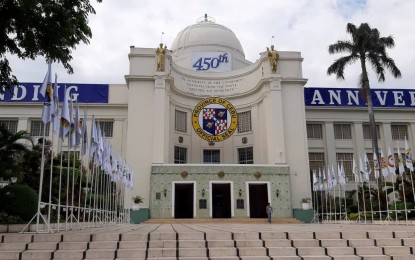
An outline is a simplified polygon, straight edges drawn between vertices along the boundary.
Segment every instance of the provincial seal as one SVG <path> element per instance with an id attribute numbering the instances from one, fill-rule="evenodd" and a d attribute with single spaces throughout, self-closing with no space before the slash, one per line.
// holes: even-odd
<path id="1" fill-rule="evenodd" d="M 201 100 L 195 107 L 192 113 L 192 124 L 195 131 L 201 138 L 207 141 L 216 142 L 223 141 L 231 136 L 235 132 L 237 125 L 237 113 L 235 108 L 230 102 L 225 99 L 217 97 L 211 97 Z"/>

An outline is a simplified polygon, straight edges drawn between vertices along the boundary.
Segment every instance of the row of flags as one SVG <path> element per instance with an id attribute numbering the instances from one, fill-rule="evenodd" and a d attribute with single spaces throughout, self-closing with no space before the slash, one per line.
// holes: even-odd
<path id="1" fill-rule="evenodd" d="M 134 187 L 133 176 L 133 172 L 130 166 L 122 158 L 113 151 L 111 145 L 104 135 L 99 123 L 95 119 L 93 115 L 92 120 L 89 147 L 89 154 L 87 154 L 88 148 L 87 114 L 85 109 L 83 117 L 80 115 L 78 102 L 76 102 L 75 107 L 71 98 L 70 100 L 65 87 L 65 94 L 61 113 L 59 117 L 59 102 L 57 80 L 55 76 L 55 81 L 52 88 L 51 71 L 51 64 L 48 62 L 48 69 L 39 92 L 44 98 L 44 103 L 42 113 L 42 120 L 45 125 L 52 122 L 53 126 L 53 135 L 59 130 L 59 137 L 63 141 L 67 136 L 69 144 L 69 148 L 78 148 L 80 145 L 81 157 L 87 155 L 92 159 L 95 166 L 100 167 L 103 172 L 111 177 L 111 181 L 121 181 L 127 187 L 131 189 Z"/>
<path id="2" fill-rule="evenodd" d="M 414 172 L 412 155 L 405 136 L 405 147 L 404 158 L 403 158 L 398 144 L 397 151 L 398 154 L 396 163 L 394 157 L 389 146 L 388 149 L 388 156 L 385 157 L 382 150 L 380 152 L 380 164 L 375 153 L 373 153 L 373 162 L 374 166 L 373 173 L 376 179 L 378 179 L 381 172 L 383 177 L 387 177 L 390 175 L 396 175 L 396 169 L 401 176 L 402 176 L 405 171 L 404 165 L 412 172 Z M 325 168 L 319 170 L 317 175 L 316 169 L 313 172 L 313 189 L 314 191 L 330 189 L 335 187 L 338 185 L 343 186 L 346 182 L 345 172 L 344 170 L 343 163 L 337 165 L 337 174 L 332 164 L 331 168 L 327 166 L 327 174 Z M 370 180 L 370 176 L 372 173 L 372 169 L 366 153 L 363 157 L 358 157 L 359 161 L 359 169 L 353 156 L 352 172 L 355 182 L 365 182 Z"/>

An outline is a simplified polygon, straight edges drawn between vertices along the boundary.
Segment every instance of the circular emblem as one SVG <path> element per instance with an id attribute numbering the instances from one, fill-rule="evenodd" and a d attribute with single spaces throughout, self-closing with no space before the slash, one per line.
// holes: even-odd
<path id="1" fill-rule="evenodd" d="M 235 107 L 228 101 L 222 98 L 216 97 L 210 97 L 212 98 L 207 98 L 199 102 L 194 109 L 192 113 L 192 124 L 195 131 L 201 138 L 207 141 L 212 142 L 219 142 L 224 140 L 228 138 L 235 132 L 237 125 L 237 113 Z"/>

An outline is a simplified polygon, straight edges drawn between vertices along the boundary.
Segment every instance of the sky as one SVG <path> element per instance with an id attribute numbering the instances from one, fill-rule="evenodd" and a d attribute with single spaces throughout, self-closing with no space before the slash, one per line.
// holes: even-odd
<path id="1" fill-rule="evenodd" d="M 97 13 L 89 16 L 89 22 L 93 35 L 89 45 L 81 44 L 72 52 L 73 60 L 70 62 L 74 69 L 74 74 L 68 74 L 61 64 L 53 64 L 53 73 L 58 73 L 58 82 L 71 83 L 86 83 L 125 84 L 124 76 L 128 74 L 129 67 L 128 54 L 131 46 L 150 48 L 156 48 L 161 40 L 169 47 L 182 29 L 194 23 L 206 13 L 218 23 L 231 29 L 239 39 L 244 50 L 246 59 L 255 62 L 259 57 L 259 53 L 264 51 L 272 42 L 278 51 L 300 51 L 303 58 L 303 77 L 309 80 L 305 87 L 357 87 L 360 70 L 359 63 L 346 67 L 344 81 L 338 81 L 334 75 L 328 76 L 327 69 L 340 55 L 329 55 L 328 46 L 339 40 L 350 39 L 346 31 L 347 22 L 357 26 L 364 22 L 377 29 L 382 37 L 393 36 L 396 47 L 387 50 L 390 57 L 394 59 L 402 74 L 402 78 L 396 79 L 387 71 L 385 82 L 379 83 L 370 66 L 369 72 L 371 88 L 415 88 L 415 53 L 414 49 L 415 45 L 415 0 L 409 0 L 236 0 L 195 0 L 191 1 L 181 0 L 170 1 L 154 0 L 103 0 L 102 4 L 91 0 Z M 40 57 L 35 60 L 20 60 L 16 57 L 9 57 L 13 72 L 21 82 L 42 82 L 47 69 L 44 57 Z"/>

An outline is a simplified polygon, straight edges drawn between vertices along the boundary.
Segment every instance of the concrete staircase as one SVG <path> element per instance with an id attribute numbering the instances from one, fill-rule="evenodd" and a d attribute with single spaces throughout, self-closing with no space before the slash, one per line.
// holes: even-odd
<path id="1" fill-rule="evenodd" d="M 313 260 L 333 259 L 338 260 L 353 260 L 357 259 L 372 260 L 406 260 L 415 259 L 415 231 L 412 227 L 407 227 L 413 231 L 301 231 L 276 231 L 270 232 L 266 231 L 267 225 L 258 226 L 258 232 L 246 231 L 229 232 L 219 225 L 141 225 L 134 229 L 96 233 L 37 234 L 1 234 L 0 259 L 59 259 L 63 260 L 76 259 L 98 259 L 105 260 L 109 259 L 126 260 L 174 260 L 178 259 L 189 260 L 266 260 L 270 259 L 279 260 L 292 260 L 296 259 Z"/>

